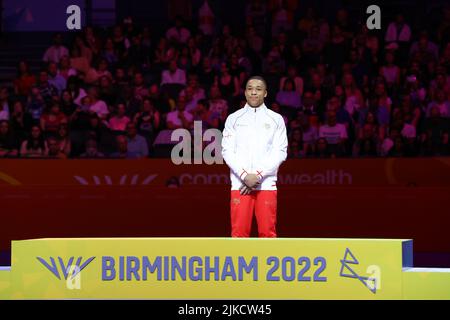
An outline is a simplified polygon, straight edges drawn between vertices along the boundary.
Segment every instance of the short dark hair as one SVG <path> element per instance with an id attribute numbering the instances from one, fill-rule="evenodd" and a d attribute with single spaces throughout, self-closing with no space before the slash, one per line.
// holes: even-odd
<path id="1" fill-rule="evenodd" d="M 265 79 L 261 76 L 260 76 L 254 75 L 256 76 L 251 76 L 246 82 L 246 87 L 248 83 L 248 82 L 252 80 L 258 80 L 262 81 L 264 85 L 266 90 L 267 90 L 267 83 Z"/>
<path id="2" fill-rule="evenodd" d="M 292 91 L 296 91 L 296 85 L 294 81 L 292 80 L 293 79 L 287 78 L 284 83 L 283 85 L 283 89 L 284 91 L 284 86 L 285 88 L 286 84 L 290 84 L 292 85 L 293 89 Z"/>

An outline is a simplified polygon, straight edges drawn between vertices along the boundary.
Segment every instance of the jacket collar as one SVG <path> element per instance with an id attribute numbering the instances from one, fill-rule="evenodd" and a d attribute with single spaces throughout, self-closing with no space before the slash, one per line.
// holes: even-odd
<path id="1" fill-rule="evenodd" d="M 258 112 L 262 112 L 267 110 L 267 107 L 264 102 L 263 104 L 256 108 L 251 107 L 247 102 L 246 105 L 243 107 L 247 110 L 246 111 Z"/>

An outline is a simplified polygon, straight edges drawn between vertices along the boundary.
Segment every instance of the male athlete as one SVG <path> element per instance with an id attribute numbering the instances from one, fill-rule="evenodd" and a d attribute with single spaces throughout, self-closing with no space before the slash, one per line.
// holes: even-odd
<path id="1" fill-rule="evenodd" d="M 259 237 L 276 237 L 277 190 L 276 185 L 278 168 L 287 157 L 287 140 L 286 129 L 283 117 L 279 114 L 267 108 L 263 101 L 267 94 L 267 85 L 263 77 L 255 76 L 247 80 L 245 92 L 247 102 L 244 107 L 228 116 L 223 133 L 222 144 L 222 157 L 230 168 L 231 184 L 231 217 L 232 237 L 250 237 L 251 226 L 254 210 L 257 220 Z"/>

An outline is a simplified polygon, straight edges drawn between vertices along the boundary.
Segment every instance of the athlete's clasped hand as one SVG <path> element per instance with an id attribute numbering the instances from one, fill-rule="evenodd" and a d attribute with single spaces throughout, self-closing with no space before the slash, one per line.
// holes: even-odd
<path id="1" fill-rule="evenodd" d="M 241 195 L 247 195 L 251 193 L 253 191 L 259 186 L 261 182 L 259 178 L 256 174 L 247 174 L 245 178 L 244 177 L 244 182 L 239 189 Z"/>

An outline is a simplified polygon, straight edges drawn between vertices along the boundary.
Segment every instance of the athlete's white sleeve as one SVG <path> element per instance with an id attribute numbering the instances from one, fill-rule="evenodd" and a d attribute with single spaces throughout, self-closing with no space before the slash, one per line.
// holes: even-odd
<path id="1" fill-rule="evenodd" d="M 261 170 L 257 170 L 257 174 L 262 178 L 269 176 L 273 176 L 277 174 L 278 169 L 282 162 L 286 160 L 287 154 L 287 150 L 288 142 L 285 123 L 283 118 L 280 116 L 277 120 L 277 128 L 272 143 L 272 147 L 270 151 L 268 156 L 264 157 Z"/>
<path id="2" fill-rule="evenodd" d="M 235 144 L 237 137 L 237 133 L 233 126 L 233 118 L 229 116 L 226 120 L 222 138 L 222 154 L 223 158 L 234 174 L 240 178 L 242 181 L 248 173 L 243 166 L 241 160 L 237 156 L 235 152 Z"/>

